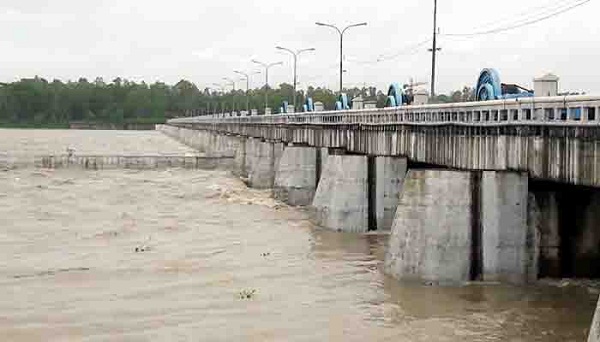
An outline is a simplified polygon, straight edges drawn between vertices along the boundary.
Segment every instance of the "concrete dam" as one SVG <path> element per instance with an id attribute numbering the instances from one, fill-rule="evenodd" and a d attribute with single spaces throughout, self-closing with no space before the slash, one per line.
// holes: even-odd
<path id="1" fill-rule="evenodd" d="M 596 263 L 600 260 L 600 180 L 599 99 L 586 96 L 527 98 L 441 105 L 406 106 L 391 108 L 261 116 L 228 117 L 223 115 L 175 119 L 158 128 L 170 136 L 208 154 L 234 157 L 235 173 L 245 178 L 251 187 L 273 189 L 273 196 L 290 204 L 310 206 L 319 225 L 329 229 L 348 232 L 391 231 L 385 264 L 386 272 L 399 279 L 441 283 L 453 283 L 475 280 L 525 283 L 548 277 L 594 278 L 600 276 Z"/>

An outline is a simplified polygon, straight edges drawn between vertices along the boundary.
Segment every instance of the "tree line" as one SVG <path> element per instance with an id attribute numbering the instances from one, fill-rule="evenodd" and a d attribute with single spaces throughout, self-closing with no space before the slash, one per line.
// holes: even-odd
<path id="1" fill-rule="evenodd" d="M 0 125 L 49 126 L 64 126 L 72 122 L 129 123 L 160 123 L 170 118 L 180 116 L 189 111 L 200 114 L 258 109 L 261 113 L 265 105 L 265 95 L 267 95 L 268 106 L 277 112 L 284 101 L 292 102 L 294 92 L 292 85 L 284 83 L 275 88 L 265 87 L 258 89 L 221 91 L 209 88 L 200 89 L 190 81 L 182 80 L 172 86 L 158 81 L 150 85 L 144 82 L 139 83 L 119 78 L 106 82 L 101 78 L 96 78 L 93 82 L 81 77 L 77 82 L 48 81 L 44 78 L 36 77 L 9 83 L 0 83 Z M 297 92 L 298 108 L 310 96 L 314 102 L 322 102 L 327 110 L 334 109 L 337 96 L 336 92 L 326 88 L 311 87 Z M 350 99 L 360 95 L 364 100 L 377 102 L 377 107 L 384 107 L 387 99 L 387 89 L 383 91 L 372 87 L 344 89 Z M 436 102 L 454 102 L 467 101 L 472 98 L 472 91 L 468 88 L 445 95 L 439 95 L 431 101 Z"/>

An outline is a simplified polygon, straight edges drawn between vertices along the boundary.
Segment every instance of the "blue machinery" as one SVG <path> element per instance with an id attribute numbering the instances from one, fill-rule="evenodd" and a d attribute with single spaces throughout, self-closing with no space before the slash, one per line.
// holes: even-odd
<path id="1" fill-rule="evenodd" d="M 487 68 L 482 70 L 478 78 L 475 90 L 475 101 L 481 101 L 522 98 L 525 97 L 534 97 L 534 91 L 527 89 L 515 84 L 509 84 L 501 83 L 499 74 L 495 69 Z M 403 88 L 397 83 L 392 83 L 388 89 L 385 107 L 395 107 L 412 104 L 413 100 L 413 96 L 409 93 L 405 92 Z M 335 104 L 335 110 L 346 110 L 351 109 L 351 104 L 346 93 L 341 93 Z M 303 106 L 304 112 L 310 112 L 314 111 L 314 105 L 311 98 L 307 98 L 306 102 Z"/>
<path id="2" fill-rule="evenodd" d="M 400 87 L 398 83 L 394 83 L 389 86 L 386 102 L 386 107 L 395 107 L 404 105 L 408 105 L 412 103 L 412 99 L 409 95 L 404 92 L 403 88 Z"/>
<path id="3" fill-rule="evenodd" d="M 314 112 L 315 110 L 314 104 L 312 98 L 308 97 L 306 100 L 304 105 L 303 106 L 303 111 L 306 112 Z"/>
<path id="4" fill-rule="evenodd" d="M 340 94 L 337 101 L 336 102 L 335 106 L 335 110 L 346 110 L 350 109 L 350 103 L 349 103 L 347 94 L 343 93 L 341 94 Z"/>
<path id="5" fill-rule="evenodd" d="M 524 88 L 515 84 L 505 84 L 500 81 L 499 73 L 494 69 L 485 68 L 481 71 L 475 89 L 475 98 L 477 101 L 481 101 L 518 98 L 527 97 L 533 97 L 534 95 L 533 91 Z"/>
<path id="6" fill-rule="evenodd" d="M 287 113 L 288 109 L 288 101 L 283 101 L 282 106 L 281 104 L 280 110 L 279 112 L 283 114 Z"/>

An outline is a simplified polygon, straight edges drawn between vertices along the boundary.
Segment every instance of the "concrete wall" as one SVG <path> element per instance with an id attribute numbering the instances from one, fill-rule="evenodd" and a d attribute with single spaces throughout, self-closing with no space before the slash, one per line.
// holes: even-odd
<path id="1" fill-rule="evenodd" d="M 247 138 L 243 137 L 237 137 L 238 142 L 237 147 L 234 152 L 234 165 L 233 172 L 236 176 L 244 178 L 248 178 L 248 173 L 246 167 L 246 154 Z"/>
<path id="2" fill-rule="evenodd" d="M 276 143 L 264 142 L 257 139 L 251 139 L 246 142 L 246 169 L 248 173 L 248 182 L 249 186 L 259 189 L 269 189 L 273 188 L 275 177 L 275 169 L 283 152 L 283 143 Z"/>
<path id="3" fill-rule="evenodd" d="M 317 184 L 317 148 L 289 146 L 285 148 L 275 173 L 275 179 L 273 191 L 274 198 L 295 206 L 306 206 L 312 204 Z"/>
<path id="4" fill-rule="evenodd" d="M 385 258 L 385 272 L 399 279 L 450 283 L 468 281 L 470 277 L 471 256 L 472 182 L 471 172 L 420 170 L 409 170 L 397 210 Z"/>
<path id="5" fill-rule="evenodd" d="M 515 283 L 526 283 L 529 278 L 528 274 L 531 268 L 528 264 L 533 261 L 527 245 L 528 237 L 528 209 L 528 178 L 526 174 L 506 172 L 483 172 L 481 180 L 481 213 L 483 264 L 483 279 L 487 281 L 503 281 Z"/>
<path id="6" fill-rule="evenodd" d="M 334 155 L 329 155 L 321 176 L 313 202 L 313 206 L 316 223 L 325 228 L 339 231 L 352 232 L 368 232 L 368 216 L 367 179 L 368 173 L 366 156 Z"/>

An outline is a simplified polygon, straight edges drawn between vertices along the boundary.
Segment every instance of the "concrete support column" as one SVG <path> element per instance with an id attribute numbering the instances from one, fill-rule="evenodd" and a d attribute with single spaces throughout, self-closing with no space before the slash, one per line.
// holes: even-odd
<path id="1" fill-rule="evenodd" d="M 313 202 L 313 206 L 316 223 L 325 228 L 339 231 L 352 232 L 366 232 L 368 228 L 368 165 L 366 156 L 346 155 L 328 155 Z"/>
<path id="2" fill-rule="evenodd" d="M 538 239 L 535 232 L 528 223 L 528 178 L 527 174 L 504 172 L 464 172 L 441 170 L 411 170 L 405 182 L 393 225 L 385 262 L 385 271 L 396 278 L 445 283 L 458 283 L 473 280 L 500 281 L 515 283 L 524 283 L 537 277 Z"/>
<path id="3" fill-rule="evenodd" d="M 392 227 L 407 171 L 407 158 L 383 157 L 376 157 L 374 161 L 374 189 L 372 188 L 369 195 L 375 198 L 374 203 L 375 207 L 373 211 L 375 215 L 375 228 L 371 222 L 370 225 L 371 229 L 384 230 L 390 230 Z"/>
<path id="4" fill-rule="evenodd" d="M 237 143 L 237 147 L 234 154 L 234 167 L 233 174 L 238 177 L 247 178 L 248 176 L 246 165 L 246 155 L 247 139 L 243 137 L 236 137 Z"/>
<path id="5" fill-rule="evenodd" d="M 291 146 L 285 148 L 276 171 L 273 193 L 274 198 L 294 206 L 306 206 L 312 203 L 316 189 L 318 168 L 317 161 L 318 149 L 313 147 L 301 147 Z"/>
<path id="6" fill-rule="evenodd" d="M 432 282 L 451 283 L 468 281 L 471 277 L 474 252 L 472 244 L 473 206 L 473 189 L 477 182 L 470 172 L 465 172 L 434 170 L 410 170 L 404 183 L 404 187 L 396 213 L 385 259 L 385 272 L 398 279 L 415 280 Z"/>
<path id="7" fill-rule="evenodd" d="M 246 163 L 248 174 L 248 180 L 249 186 L 259 189 L 269 189 L 273 187 L 275 176 L 275 168 L 279 161 L 283 152 L 283 143 L 277 143 L 263 142 L 257 139 L 249 139 L 247 143 L 246 158 Z"/>
<path id="8" fill-rule="evenodd" d="M 536 261 L 528 248 L 528 240 L 534 241 L 528 230 L 528 175 L 512 172 L 483 172 L 481 180 L 481 212 L 483 263 L 483 279 L 487 281 L 500 281 L 514 283 L 526 283 L 529 279 L 529 273 L 534 272 L 531 279 L 535 279 L 536 267 L 532 263 Z"/>

